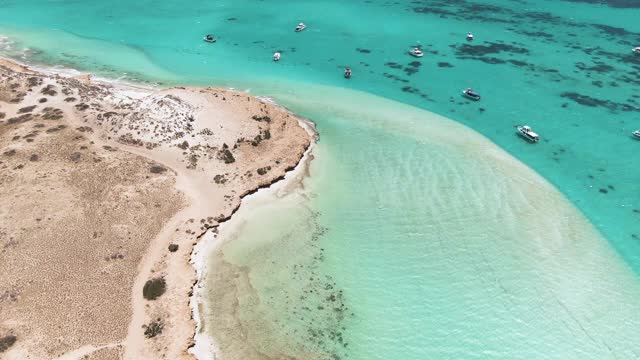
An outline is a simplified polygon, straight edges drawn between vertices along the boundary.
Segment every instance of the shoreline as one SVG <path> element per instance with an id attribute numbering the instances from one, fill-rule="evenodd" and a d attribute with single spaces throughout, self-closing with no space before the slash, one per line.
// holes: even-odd
<path id="1" fill-rule="evenodd" d="M 197 300 L 194 295 L 202 269 L 198 269 L 203 261 L 192 261 L 197 255 L 193 248 L 213 233 L 239 209 L 244 198 L 285 182 L 290 175 L 305 167 L 318 136 L 312 121 L 302 118 L 267 98 L 258 98 L 239 91 L 214 88 L 193 88 L 175 87 L 164 89 L 133 85 L 116 80 L 92 78 L 90 74 L 36 68 L 5 58 L 0 58 L 0 69 L 4 67 L 15 74 L 23 73 L 41 78 L 46 81 L 82 90 L 84 85 L 89 87 L 89 95 L 95 88 L 109 96 L 93 97 L 93 102 L 107 99 L 123 106 L 135 105 L 146 99 L 165 102 L 147 104 L 151 116 L 172 118 L 169 112 L 157 113 L 173 95 L 189 100 L 171 105 L 196 115 L 196 125 L 200 121 L 197 115 L 203 111 L 223 111 L 225 116 L 247 114 L 266 111 L 270 118 L 265 122 L 248 120 L 247 125 L 223 132 L 220 142 L 240 136 L 232 150 L 241 157 L 239 166 L 260 166 L 261 158 L 270 158 L 269 150 L 256 152 L 255 147 L 263 148 L 263 143 L 281 144 L 274 155 L 289 159 L 264 168 L 263 173 L 267 173 L 265 181 L 259 180 L 243 170 L 234 175 L 226 174 L 221 177 L 219 190 L 211 189 L 212 179 L 221 174 L 214 169 L 223 167 L 194 153 L 190 158 L 200 156 L 193 169 L 185 168 L 186 152 L 173 148 L 172 137 L 159 143 L 152 142 L 153 135 L 130 136 L 123 143 L 123 137 L 117 138 L 118 130 L 142 126 L 135 119 L 123 122 L 110 137 L 115 127 L 108 129 L 98 121 L 92 125 L 99 127 L 87 134 L 97 146 L 122 150 L 135 156 L 145 158 L 170 170 L 169 175 L 176 179 L 173 188 L 184 196 L 184 202 L 179 211 L 164 223 L 158 234 L 151 240 L 141 259 L 135 274 L 135 282 L 131 290 L 131 307 L 133 311 L 127 337 L 116 343 L 86 343 L 81 347 L 65 351 L 62 356 L 72 358 L 77 355 L 86 355 L 113 350 L 125 358 L 139 358 L 152 354 L 183 358 L 198 356 L 189 351 L 195 343 L 200 321 L 196 309 L 190 305 Z M 159 348 L 143 338 L 140 326 L 158 314 L 166 314 L 165 331 L 171 340 Z M 143 300 L 140 295 L 144 284 L 154 274 L 160 274 L 169 284 L 165 295 L 154 301 Z M 242 134 L 247 133 L 249 125 L 259 128 L 271 128 L 272 134 L 260 137 L 264 130 L 259 130 L 257 144 L 245 145 Z M 290 145 L 284 136 L 292 131 L 298 131 L 298 139 Z M 173 255 L 168 255 L 166 246 L 180 242 L 180 249 Z M 18 357 L 30 353 L 21 346 L 14 354 Z M 295 157 L 294 146 L 300 146 L 301 156 Z M 99 120 L 103 109 L 99 105 L 95 112 Z M 63 113 L 77 112 L 71 107 L 64 107 Z M 272 122 L 282 124 L 282 130 L 274 128 Z M 183 306 L 178 304 L 186 304 L 187 311 L 173 308 Z M 228 119 L 223 116 L 225 127 L 229 126 Z M 233 187 L 226 185 L 227 181 L 238 184 Z M 186 328 L 192 336 L 184 337 Z M 89 121 L 85 112 L 83 123 Z M 256 160 L 242 160 L 247 156 Z M 290 118 L 296 119 L 294 123 L 286 120 Z M 176 332 L 176 338 L 172 338 L 171 332 Z M 198 146 L 187 145 L 190 150 Z M 193 221 L 202 217 L 200 223 Z M 25 93 L 27 99 L 31 96 Z"/>
<path id="2" fill-rule="evenodd" d="M 86 78 L 95 83 L 107 86 L 120 87 L 131 90 L 135 89 L 143 91 L 156 91 L 168 88 L 175 87 L 170 85 L 169 86 L 153 85 L 150 83 L 139 83 L 132 81 L 95 76 L 90 72 L 86 72 L 63 66 L 58 67 L 55 65 L 47 66 L 44 64 L 30 64 L 14 58 L 0 55 L 0 65 L 9 66 L 11 65 L 19 67 L 26 71 L 43 74 L 55 77 L 72 78 Z"/>
<path id="3" fill-rule="evenodd" d="M 232 219 L 233 215 L 218 225 L 215 229 L 211 229 L 202 234 L 200 239 L 193 249 L 191 257 L 191 261 L 197 273 L 197 278 L 193 286 L 193 294 L 190 299 L 190 304 L 193 313 L 193 317 L 197 324 L 194 339 L 194 344 L 189 348 L 189 352 L 198 360 L 215 360 L 220 350 L 216 343 L 214 334 L 208 334 L 203 327 L 202 316 L 200 308 L 207 305 L 205 296 L 201 293 L 204 289 L 203 281 L 208 270 L 207 263 L 207 257 L 225 243 L 225 238 L 220 238 L 219 231 Z M 274 194 L 286 187 L 300 183 L 308 176 L 307 170 L 313 158 L 313 151 L 316 144 L 312 143 L 294 169 L 290 170 L 282 179 L 276 181 L 269 186 L 258 189 L 242 198 L 242 207 L 252 206 L 256 198 Z M 308 128 L 309 134 L 316 136 L 315 129 Z"/>

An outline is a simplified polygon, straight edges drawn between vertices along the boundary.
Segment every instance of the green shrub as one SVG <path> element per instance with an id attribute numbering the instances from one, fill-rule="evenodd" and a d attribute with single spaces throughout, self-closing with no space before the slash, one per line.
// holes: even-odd
<path id="1" fill-rule="evenodd" d="M 144 334 L 146 338 L 152 338 L 162 333 L 164 326 L 163 322 L 159 319 L 157 321 L 153 321 L 147 325 L 143 325 L 144 330 Z"/>
<path id="2" fill-rule="evenodd" d="M 235 162 L 235 159 L 233 155 L 230 150 L 227 149 L 223 149 L 221 153 L 222 159 L 224 160 L 225 164 L 229 164 Z"/>
<path id="3" fill-rule="evenodd" d="M 164 167 L 160 165 L 152 165 L 149 170 L 151 173 L 158 174 L 165 172 L 167 169 Z"/>
<path id="4" fill-rule="evenodd" d="M 145 283 L 143 289 L 143 297 L 148 300 L 154 300 L 161 296 L 165 292 L 166 288 L 166 281 L 162 278 L 157 278 L 149 280 Z"/>
<path id="5" fill-rule="evenodd" d="M 1 353 L 5 351 L 9 348 L 16 342 L 17 338 L 17 337 L 13 335 L 10 335 L 0 338 L 0 353 Z"/>

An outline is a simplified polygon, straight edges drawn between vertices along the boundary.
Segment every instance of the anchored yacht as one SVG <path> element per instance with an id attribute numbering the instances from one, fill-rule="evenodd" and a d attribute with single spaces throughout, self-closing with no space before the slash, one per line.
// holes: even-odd
<path id="1" fill-rule="evenodd" d="M 463 90 L 463 96 L 475 101 L 479 101 L 481 98 L 481 96 L 470 88 L 465 89 L 467 90 Z"/>
<path id="2" fill-rule="evenodd" d="M 524 126 L 516 125 L 516 127 L 520 135 L 529 141 L 535 143 L 539 141 L 539 136 L 537 133 L 533 132 L 531 128 L 529 126 L 525 125 Z"/>
<path id="3" fill-rule="evenodd" d="M 424 54 L 421 49 L 416 47 L 416 48 L 411 49 L 409 52 L 412 56 L 417 57 L 423 57 L 424 55 Z"/>

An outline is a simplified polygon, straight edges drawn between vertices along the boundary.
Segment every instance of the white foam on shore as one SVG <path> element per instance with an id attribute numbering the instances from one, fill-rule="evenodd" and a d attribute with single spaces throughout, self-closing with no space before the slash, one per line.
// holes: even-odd
<path id="1" fill-rule="evenodd" d="M 14 50 L 15 43 L 7 36 L 0 34 L 0 58 L 24 67 L 35 72 L 54 77 L 73 78 L 84 76 L 90 76 L 91 82 L 101 85 L 105 85 L 117 89 L 117 94 L 134 98 L 138 98 L 146 96 L 155 91 L 162 89 L 161 86 L 148 83 L 138 83 L 121 78 L 117 79 L 97 76 L 89 72 L 84 72 L 73 68 L 56 65 L 48 65 L 29 62 L 29 58 L 25 55 L 21 55 L 19 59 L 9 53 Z M 31 50 L 26 48 L 19 51 L 22 54 Z"/>
<path id="2" fill-rule="evenodd" d="M 207 270 L 206 263 L 206 255 L 215 250 L 219 244 L 216 234 L 211 231 L 207 231 L 194 247 L 191 258 L 191 263 L 196 271 L 197 277 L 197 281 L 193 289 L 193 294 L 190 299 L 189 303 L 192 310 L 193 318 L 196 323 L 196 330 L 194 338 L 195 344 L 189 349 L 189 353 L 193 354 L 198 360 L 214 360 L 214 354 L 219 353 L 219 349 L 211 337 L 204 332 L 202 318 L 199 309 L 200 304 L 204 305 L 205 301 L 202 292 L 202 279 Z"/>

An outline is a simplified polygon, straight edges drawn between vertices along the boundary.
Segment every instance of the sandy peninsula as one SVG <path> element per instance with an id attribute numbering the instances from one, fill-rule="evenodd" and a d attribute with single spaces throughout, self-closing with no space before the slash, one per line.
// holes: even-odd
<path id="1" fill-rule="evenodd" d="M 309 124 L 284 109 L 241 92 L 215 88 L 176 88 L 157 90 L 92 81 L 91 76 L 73 76 L 39 72 L 6 60 L 0 60 L 0 275 L 0 357 L 10 359 L 169 359 L 192 358 L 188 351 L 193 342 L 196 325 L 189 305 L 197 272 L 190 263 L 192 249 L 205 232 L 214 230 L 237 210 L 243 197 L 282 179 L 286 173 L 296 167 L 315 138 Z"/>

